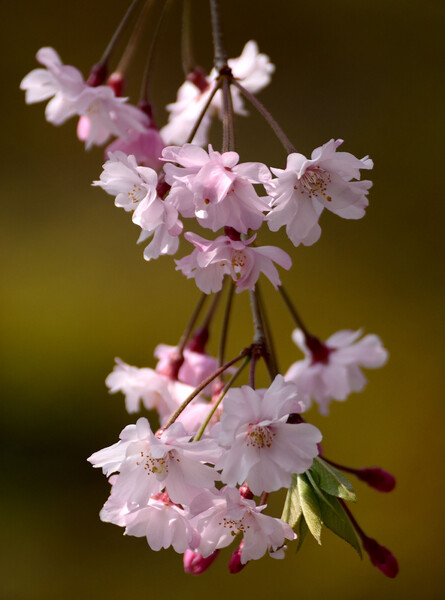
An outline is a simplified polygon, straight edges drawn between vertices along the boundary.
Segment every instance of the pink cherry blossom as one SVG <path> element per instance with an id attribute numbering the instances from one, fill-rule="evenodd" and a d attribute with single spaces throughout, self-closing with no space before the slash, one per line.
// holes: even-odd
<path id="1" fill-rule="evenodd" d="M 205 293 L 218 292 L 222 287 L 223 279 L 225 275 L 231 276 L 237 287 L 237 292 L 247 289 L 254 289 L 261 272 L 267 277 L 276 289 L 281 283 L 274 262 L 286 269 L 291 268 L 292 261 L 288 254 L 281 249 L 273 246 L 249 247 L 255 238 L 246 241 L 234 240 L 226 236 L 220 236 L 211 242 L 191 232 L 187 232 L 184 237 L 195 246 L 195 250 L 188 256 L 176 261 L 176 269 L 181 271 L 187 278 L 194 278 L 198 287 Z"/>
<path id="2" fill-rule="evenodd" d="M 172 546 L 177 553 L 182 553 L 188 549 L 198 547 L 200 540 L 200 535 L 191 524 L 188 511 L 179 505 L 172 502 L 168 494 L 164 492 L 155 494 L 139 505 L 131 505 L 112 493 L 100 512 L 100 517 L 102 521 L 115 524 L 125 528 L 124 534 L 139 537 L 145 537 L 151 549 L 156 551 Z M 116 475 L 114 482 L 118 479 Z"/>
<path id="3" fill-rule="evenodd" d="M 217 549 L 230 545 L 237 534 L 243 533 L 243 544 L 240 558 L 242 565 L 251 560 L 260 559 L 266 552 L 273 552 L 284 545 L 285 539 L 294 540 L 296 535 L 288 524 L 278 519 L 262 514 L 265 506 L 257 506 L 253 500 L 248 500 L 241 497 L 237 489 L 225 486 L 220 490 L 206 491 L 195 497 L 190 507 L 191 514 L 195 516 L 190 520 L 201 535 L 201 540 L 198 550 L 204 557 L 210 556 Z"/>
<path id="4" fill-rule="evenodd" d="M 179 166 L 167 163 L 164 167 L 167 183 L 172 186 L 169 196 L 182 215 L 188 217 L 195 216 L 201 225 L 214 231 L 229 226 L 241 233 L 247 233 L 249 229 L 256 230 L 260 228 L 264 220 L 263 212 L 269 209 L 267 202 L 258 196 L 253 185 L 255 183 L 264 183 L 270 179 L 270 173 L 267 167 L 260 163 L 246 163 L 238 164 L 239 156 L 236 152 L 218 153 L 209 145 L 208 153 L 197 145 L 187 144 L 182 147 L 172 146 L 165 148 L 162 155 L 164 160 L 179 164 Z"/>
<path id="5" fill-rule="evenodd" d="M 108 145 L 105 151 L 106 158 L 110 157 L 110 155 L 118 151 L 122 152 L 127 155 L 133 155 L 140 166 L 149 167 L 158 171 L 163 164 L 160 159 L 164 144 L 158 130 L 153 127 L 148 127 L 142 131 L 130 130 L 127 136 L 122 138 L 118 138 Z"/>
<path id="6" fill-rule="evenodd" d="M 177 553 L 183 553 L 189 549 L 198 547 L 200 540 L 200 535 L 191 524 L 187 511 L 181 506 L 174 503 L 169 499 L 168 494 L 155 494 L 150 498 L 147 505 L 136 511 L 127 525 L 124 534 L 139 537 L 145 537 L 151 549 L 156 551 L 172 546 Z"/>
<path id="7" fill-rule="evenodd" d="M 26 90 L 26 101 L 30 103 L 42 101 L 52 97 L 46 108 L 46 119 L 57 126 L 76 114 L 80 116 L 77 131 L 80 140 L 85 141 L 87 150 L 93 145 L 100 145 L 106 142 L 111 135 L 126 137 L 131 130 L 142 131 L 148 127 L 149 121 L 147 115 L 136 107 L 126 104 L 127 98 L 117 97 L 111 87 L 100 85 L 96 87 L 91 87 L 84 82 L 82 74 L 75 67 L 63 65 L 57 53 L 51 48 L 41 48 L 37 54 L 37 60 L 47 69 L 37 69 L 28 74 L 21 83 L 21 89 Z"/>
<path id="8" fill-rule="evenodd" d="M 150 496 L 166 490 L 173 502 L 187 505 L 201 490 L 213 487 L 215 480 L 219 479 L 218 473 L 203 462 L 214 462 L 221 452 L 213 440 L 207 439 L 192 443 L 183 426 L 179 423 L 175 423 L 159 435 L 154 435 L 146 418 L 140 418 L 135 425 L 127 426 L 123 431 L 121 441 L 92 455 L 88 460 L 96 467 L 102 467 L 106 475 L 118 470 L 119 474 L 112 487 L 111 495 L 115 500 L 129 506 L 145 504 Z"/>
<path id="9" fill-rule="evenodd" d="M 108 86 L 98 86 L 96 87 L 87 87 L 76 100 L 76 111 L 81 117 L 78 122 L 77 133 L 79 140 L 84 141 L 87 151 L 94 145 L 102 145 L 113 135 L 125 138 L 132 131 L 144 131 L 149 123 L 147 115 L 135 106 L 126 104 L 127 98 L 117 97 L 112 89 Z"/>
<path id="10" fill-rule="evenodd" d="M 378 336 L 369 334 L 357 341 L 362 331 L 343 330 L 333 334 L 324 344 L 314 337 L 306 338 L 300 330 L 295 330 L 292 337 L 294 341 L 305 354 L 305 359 L 294 363 L 288 370 L 285 376 L 286 380 L 295 382 L 301 394 L 309 400 L 313 399 L 318 405 L 321 414 L 328 414 L 330 400 L 344 401 L 351 392 L 358 392 L 363 389 L 367 381 L 359 367 L 376 368 L 383 366 L 387 360 L 388 354 Z"/>
<path id="11" fill-rule="evenodd" d="M 193 387 L 171 380 L 150 368 L 138 368 L 127 364 L 117 358 L 115 367 L 106 380 L 106 384 L 110 389 L 110 393 L 122 392 L 125 396 L 126 409 L 130 413 L 138 412 L 140 408 L 140 401 L 147 410 L 157 410 L 162 425 L 193 390 Z"/>
<path id="12" fill-rule="evenodd" d="M 36 57 L 39 63 L 47 67 L 33 70 L 21 81 L 20 88 L 26 91 L 26 102 L 29 104 L 51 99 L 46 108 L 45 115 L 47 120 L 55 125 L 59 125 L 77 113 L 76 100 L 87 87 L 79 70 L 72 66 L 64 65 L 56 51 L 48 46 L 38 50 Z"/>
<path id="13" fill-rule="evenodd" d="M 247 482 L 250 490 L 257 495 L 263 492 L 271 492 L 290 485 L 293 473 L 302 473 L 311 467 L 313 460 L 318 454 L 317 444 L 322 440 L 321 432 L 312 425 L 306 423 L 294 424 L 287 423 L 288 414 L 300 412 L 303 407 L 298 401 L 297 385 L 285 381 L 279 374 L 267 390 L 260 392 L 246 386 L 229 390 L 223 401 L 223 410 L 220 425 L 213 430 L 219 444 L 226 449 L 217 463 L 215 468 L 222 469 L 221 479 L 230 486 Z"/>
<path id="14" fill-rule="evenodd" d="M 115 202 L 116 206 L 124 208 L 127 211 L 134 211 L 145 198 L 150 206 L 155 203 L 157 196 L 157 189 L 158 178 L 156 172 L 152 169 L 148 167 L 139 166 L 134 155 L 128 156 L 119 150 L 114 153 L 109 153 L 109 157 L 103 166 L 103 170 L 98 181 L 94 181 L 92 185 L 101 187 L 109 194 L 116 197 Z"/>
<path id="15" fill-rule="evenodd" d="M 349 153 L 336 151 L 344 140 L 331 140 L 312 152 L 310 160 L 301 154 L 293 153 L 288 156 L 286 170 L 271 168 L 277 178 L 265 184 L 271 199 L 271 210 L 267 217 L 270 230 L 275 231 L 285 225 L 287 234 L 296 247 L 300 244 L 311 245 L 319 239 L 321 231 L 318 221 L 324 208 L 346 219 L 358 219 L 364 216 L 368 204 L 367 193 L 372 184 L 370 181 L 350 181 L 360 178 L 360 169 L 371 169 L 373 165 L 372 161 L 366 157 L 360 160 Z"/>
<path id="16" fill-rule="evenodd" d="M 166 106 L 170 114 L 168 124 L 161 129 L 161 135 L 166 144 L 176 144 L 181 145 L 185 143 L 208 100 L 218 74 L 214 68 L 207 77 L 202 71 L 197 71 L 189 75 L 188 79 L 179 88 L 176 101 Z M 228 65 L 232 70 L 233 75 L 250 93 L 256 93 L 269 84 L 271 76 L 275 69 L 268 56 L 259 52 L 257 43 L 252 40 L 247 42 L 241 54 L 238 58 L 228 60 Z M 221 117 L 222 113 L 222 94 L 219 90 L 215 95 L 208 109 L 194 138 L 194 143 L 201 146 L 207 144 L 208 130 L 213 116 L 217 114 Z M 237 88 L 232 87 L 232 100 L 235 113 L 242 115 L 247 115 L 240 92 Z"/>
<path id="17" fill-rule="evenodd" d="M 218 366 L 218 359 L 201 352 L 196 352 L 191 350 L 186 347 L 183 351 L 183 361 L 178 372 L 178 380 L 189 385 L 196 387 L 201 383 L 209 376 L 217 370 Z M 155 349 L 154 355 L 159 361 L 156 367 L 156 371 L 161 372 L 169 366 L 172 359 L 176 357 L 177 353 L 177 347 L 160 344 Z"/>
<path id="18" fill-rule="evenodd" d="M 148 260 L 153 259 L 165 254 L 174 254 L 177 250 L 179 243 L 178 237 L 182 230 L 182 224 L 178 218 L 178 212 L 169 199 L 164 200 L 158 196 L 158 176 L 152 168 L 137 165 L 134 155 L 126 156 L 123 152 L 109 153 L 109 159 L 103 166 L 103 171 L 100 176 L 100 180 L 93 182 L 93 185 L 102 187 L 110 195 L 116 196 L 115 205 L 122 207 L 127 211 L 134 211 L 132 218 L 133 222 L 141 227 L 142 231 L 138 241 L 142 242 L 152 237 L 151 241 L 144 251 L 144 258 Z"/>

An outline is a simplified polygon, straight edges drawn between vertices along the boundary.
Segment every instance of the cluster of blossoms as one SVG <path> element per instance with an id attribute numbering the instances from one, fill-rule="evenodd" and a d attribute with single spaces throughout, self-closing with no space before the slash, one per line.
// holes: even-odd
<path id="1" fill-rule="evenodd" d="M 226 59 L 218 31 L 213 31 L 217 48 L 214 68 L 209 75 L 194 65 L 179 89 L 176 102 L 167 106 L 169 118 L 166 126 L 158 128 L 147 96 L 135 107 L 121 96 L 126 77 L 119 69 L 107 79 L 108 56 L 95 66 L 87 81 L 75 67 L 63 65 L 54 49 L 42 48 L 36 58 L 44 66 L 29 73 L 22 82 L 28 104 L 49 99 L 45 117 L 56 126 L 73 116 L 79 117 L 77 133 L 87 149 L 115 138 L 105 149 L 105 162 L 98 180 L 93 183 L 115 198 L 115 205 L 124 209 L 141 229 L 139 241 L 146 242 L 145 260 L 178 253 L 182 237 L 194 248 L 175 262 L 177 269 L 204 293 L 178 346 L 159 345 L 154 352 L 158 362 L 154 369 L 133 367 L 118 359 L 106 381 L 111 393 L 123 392 L 128 413 L 150 410 L 160 428 L 154 430 L 145 416 L 124 428 L 117 443 L 93 454 L 88 460 L 108 477 L 112 491 L 101 512 L 101 519 L 124 528 L 126 534 L 146 538 L 152 550 L 171 547 L 184 555 L 185 571 L 197 574 L 209 567 L 221 549 L 239 539 L 228 568 L 234 573 L 266 553 L 282 559 L 287 544 L 308 529 L 318 538 L 314 520 L 336 530 L 313 494 L 324 497 L 342 526 L 342 538 L 350 527 L 349 542 L 360 551 L 357 537 L 375 565 L 390 578 L 397 574 L 397 562 L 388 550 L 364 534 L 343 501 L 355 499 L 352 487 L 341 471 L 351 473 L 380 491 L 391 491 L 395 478 L 379 468 L 355 469 L 335 464 L 322 455 L 320 431 L 302 416 L 315 401 L 321 413 L 327 415 L 331 400 L 344 401 L 351 392 L 362 391 L 366 381 L 361 369 L 381 367 L 388 356 L 378 336 L 343 330 L 323 342 L 307 330 L 282 287 L 278 267 L 289 271 L 293 261 L 281 247 L 258 244 L 263 226 L 275 232 L 285 226 L 287 237 L 294 246 L 314 244 L 321 236 L 320 218 L 324 209 L 348 220 L 364 217 L 371 181 L 361 179 L 360 171 L 372 169 L 372 161 L 338 150 L 343 141 L 333 139 L 314 150 L 309 159 L 296 151 L 274 120 L 273 126 L 288 151 L 285 170 L 256 162 L 241 162 L 232 144 L 233 113 L 246 115 L 245 99 L 267 114 L 253 95 L 269 83 L 275 67 L 251 40 L 237 59 Z M 297 324 L 292 338 L 305 355 L 279 375 L 257 285 L 262 274 L 280 291 Z M 233 291 L 250 293 L 255 334 L 239 355 L 225 363 L 224 356 Z M 229 288 L 219 357 L 212 357 L 206 350 L 212 320 L 226 280 Z M 289 491 L 281 519 L 266 514 L 268 494 L 284 488 Z M 223 151 L 215 151 L 208 138 L 211 119 L 216 116 L 224 123 Z M 265 361 L 271 382 L 267 389 L 255 389 L 255 369 L 259 358 Z M 195 329 L 206 295 L 216 295 L 201 327 Z M 234 382 L 250 362 L 249 384 L 235 387 Z M 218 27 L 215 0 L 211 1 L 214 27 Z M 197 225 L 204 230 L 202 237 L 195 232 Z"/>

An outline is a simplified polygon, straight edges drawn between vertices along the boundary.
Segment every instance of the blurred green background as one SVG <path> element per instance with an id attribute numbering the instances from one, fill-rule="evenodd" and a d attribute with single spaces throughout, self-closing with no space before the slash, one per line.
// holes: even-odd
<path id="1" fill-rule="evenodd" d="M 221 2 L 229 56 L 238 56 L 246 40 L 254 38 L 278 66 L 272 85 L 260 95 L 300 151 L 306 154 L 332 137 L 345 139 L 344 149 L 360 156 L 369 154 L 375 162 L 368 215 L 357 223 L 323 214 L 321 239 L 314 247 L 294 249 L 281 234 L 263 236 L 267 243 L 282 244 L 293 256 L 294 268 L 282 278 L 312 331 L 324 338 L 341 328 L 362 328 L 379 334 L 392 355 L 386 368 L 371 372 L 365 393 L 351 396 L 346 404 L 333 403 L 330 417 L 309 416 L 323 430 L 326 453 L 336 461 L 358 466 L 382 465 L 398 477 L 396 491 L 384 496 L 357 482 L 359 502 L 354 512 L 367 533 L 392 550 L 400 561 L 400 575 L 389 581 L 365 559 L 361 564 L 353 550 L 326 531 L 322 548 L 309 540 L 297 556 L 291 547 L 284 561 L 257 560 L 235 577 L 226 571 L 228 551 L 199 579 L 182 574 L 181 557 L 172 552 L 152 553 L 143 539 L 123 538 L 121 529 L 101 523 L 97 515 L 109 492 L 105 478 L 85 461 L 93 451 L 115 442 L 121 429 L 134 418 L 125 414 L 122 396 L 109 396 L 103 382 L 117 356 L 137 366 L 153 366 L 152 351 L 158 342 L 176 343 L 198 295 L 193 283 L 175 273 L 170 257 L 146 264 L 136 243 L 138 232 L 126 214 L 113 206 L 112 198 L 89 185 L 100 173 L 102 150 L 86 153 L 75 137 L 74 120 L 59 129 L 44 122 L 43 105 L 26 106 L 18 83 L 36 65 L 34 54 L 43 45 L 55 46 L 65 63 L 77 65 L 85 74 L 99 57 L 127 4 L 124 0 L 24 1 L 4 5 L 2 24 L 3 203 L 0 244 L 3 257 L 2 328 L 3 443 L 1 600 L 51 600 L 145 598 L 212 598 L 285 596 L 311 600 L 327 596 L 341 600 L 441 598 L 443 495 L 443 283 L 442 274 L 444 201 L 439 179 L 443 135 L 441 77 L 443 6 L 440 1 L 355 0 Z M 165 119 L 164 104 L 172 100 L 181 81 L 179 2 L 174 2 L 161 42 L 154 93 L 160 123 Z M 286 157 L 266 124 L 254 115 L 237 121 L 239 148 L 243 161 L 260 161 L 282 168 Z M 292 323 L 270 285 L 264 286 L 283 369 L 300 356 L 290 340 Z M 211 67 L 211 44 L 207 1 L 194 1 L 196 54 L 202 67 Z M 251 331 L 245 298 L 237 297 L 230 347 L 233 353 L 250 342 Z M 142 53 L 131 75 L 137 81 L 143 60 Z M 214 128 L 214 143 L 219 144 L 219 130 Z"/>

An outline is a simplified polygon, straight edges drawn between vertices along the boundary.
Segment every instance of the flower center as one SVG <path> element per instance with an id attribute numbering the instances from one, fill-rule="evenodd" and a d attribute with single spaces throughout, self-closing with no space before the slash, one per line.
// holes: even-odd
<path id="1" fill-rule="evenodd" d="M 158 475 L 163 474 L 167 475 L 169 468 L 169 452 L 166 457 L 158 458 L 154 458 L 149 451 L 145 452 L 141 451 L 140 453 L 141 459 L 135 464 L 142 465 L 148 476 L 153 474 Z"/>
<path id="2" fill-rule="evenodd" d="M 271 447 L 274 438 L 276 434 L 267 427 L 263 427 L 254 425 L 256 426 L 250 426 L 249 429 L 247 439 L 247 446 L 252 446 L 258 448 Z"/>
<path id="3" fill-rule="evenodd" d="M 137 203 L 143 200 L 146 195 L 146 190 L 142 187 L 135 184 L 133 184 L 133 185 L 128 192 L 128 196 L 131 203 Z"/>
<path id="4" fill-rule="evenodd" d="M 301 188 L 300 192 L 303 194 L 307 193 L 310 200 L 313 197 L 317 198 L 319 196 L 323 197 L 328 203 L 332 200 L 331 196 L 327 195 L 327 187 L 330 182 L 331 184 L 331 177 L 329 173 L 323 170 L 307 170 L 300 180 Z"/>
<path id="5" fill-rule="evenodd" d="M 245 253 L 241 250 L 236 250 L 233 252 L 232 261 L 232 265 L 234 268 L 238 268 L 240 269 L 245 266 L 246 261 L 246 257 Z"/>

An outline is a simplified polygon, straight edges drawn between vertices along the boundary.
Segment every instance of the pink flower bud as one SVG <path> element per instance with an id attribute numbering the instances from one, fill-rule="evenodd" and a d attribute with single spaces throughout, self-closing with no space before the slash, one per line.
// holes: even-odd
<path id="1" fill-rule="evenodd" d="M 205 559 L 202 554 L 194 552 L 191 550 L 187 549 L 183 556 L 184 571 L 189 574 L 194 575 L 199 575 L 208 569 L 219 554 L 219 550 L 217 550 L 207 557 Z"/>
<path id="2" fill-rule="evenodd" d="M 396 484 L 396 480 L 394 476 L 388 472 L 378 467 L 371 467 L 369 468 L 363 468 L 355 470 L 355 475 L 361 480 L 367 483 L 368 485 L 381 492 L 389 492 L 393 490 Z"/>
<path id="3" fill-rule="evenodd" d="M 397 560 L 395 557 L 386 547 L 379 545 L 377 541 L 371 538 L 365 537 L 362 540 L 364 549 L 368 554 L 372 564 L 376 567 L 386 576 L 393 579 L 398 573 L 399 569 Z"/>
<path id="4" fill-rule="evenodd" d="M 108 72 L 106 64 L 98 63 L 92 67 L 90 74 L 86 82 L 88 86 L 95 87 L 101 85 L 105 82 Z"/>
<path id="5" fill-rule="evenodd" d="M 243 483 L 239 489 L 240 496 L 245 499 L 251 500 L 254 496 L 247 484 L 247 482 Z"/>
<path id="6" fill-rule="evenodd" d="M 113 72 L 110 76 L 107 81 L 107 85 L 112 88 L 117 98 L 118 97 L 122 96 L 125 85 L 125 80 L 122 74 L 117 72 Z"/>
<path id="7" fill-rule="evenodd" d="M 231 574 L 235 574 L 240 572 L 248 563 L 241 563 L 241 554 L 243 546 L 243 540 L 238 548 L 238 549 L 234 551 L 230 559 L 228 567 Z"/>

